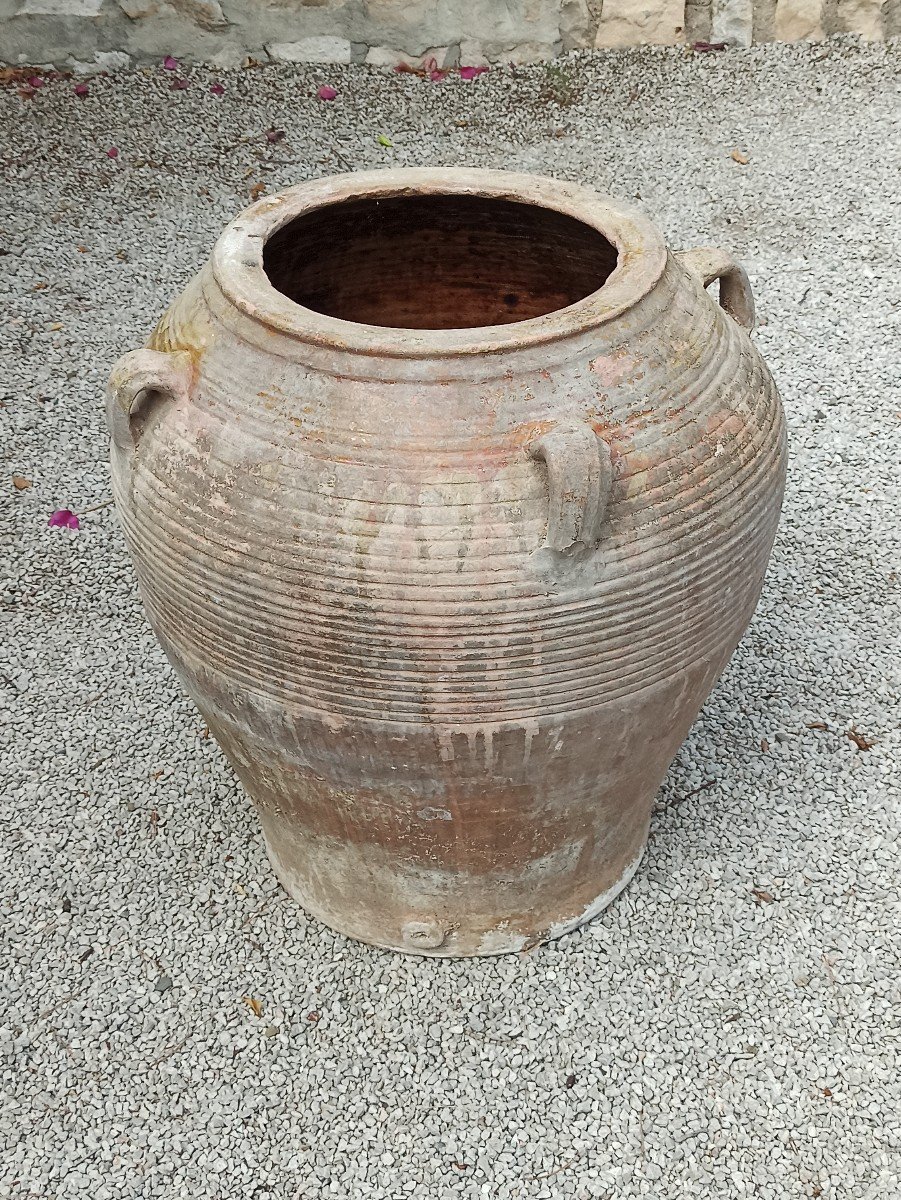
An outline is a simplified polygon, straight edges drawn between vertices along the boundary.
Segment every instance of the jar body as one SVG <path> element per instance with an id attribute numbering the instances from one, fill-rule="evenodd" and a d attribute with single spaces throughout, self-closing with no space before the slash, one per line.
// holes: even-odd
<path id="1" fill-rule="evenodd" d="M 272 863 L 283 884 L 310 912 L 344 933 L 381 946 L 442 956 L 514 951 L 574 928 L 606 905 L 634 873 L 644 847 L 655 791 L 756 606 L 778 520 L 785 467 L 785 431 L 776 389 L 751 340 L 674 255 L 645 296 L 621 316 L 552 343 L 480 355 L 395 358 L 298 343 L 235 308 L 209 264 L 161 320 L 148 346 L 174 363 L 186 384 L 148 405 L 145 382 L 139 413 L 112 419 L 115 496 L 151 625 L 259 811 Z M 595 482 L 574 500 L 586 468 Z"/>

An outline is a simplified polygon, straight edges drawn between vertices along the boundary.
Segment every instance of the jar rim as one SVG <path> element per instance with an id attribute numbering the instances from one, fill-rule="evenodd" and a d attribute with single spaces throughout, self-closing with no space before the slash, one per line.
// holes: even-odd
<path id="1" fill-rule="evenodd" d="M 216 243 L 212 256 L 213 275 L 224 296 L 247 317 L 296 340 L 339 351 L 408 359 L 481 355 L 527 348 L 568 338 L 609 322 L 637 304 L 655 285 L 664 271 L 667 251 L 658 228 L 637 209 L 577 184 L 530 174 L 470 168 L 406 168 L 349 173 L 316 179 L 260 199 L 229 223 Z M 277 231 L 304 214 L 348 201 L 425 195 L 472 195 L 541 207 L 575 218 L 604 236 L 617 250 L 617 265 L 599 288 L 571 304 L 537 317 L 498 325 L 428 329 L 369 325 L 337 318 L 307 308 L 277 290 L 264 269 L 264 246 Z"/>

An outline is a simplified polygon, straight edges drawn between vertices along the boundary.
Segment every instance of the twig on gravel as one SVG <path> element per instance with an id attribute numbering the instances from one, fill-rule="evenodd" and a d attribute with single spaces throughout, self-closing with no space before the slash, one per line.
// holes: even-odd
<path id="1" fill-rule="evenodd" d="M 83 990 L 69 994 L 61 998 L 54 1004 L 48 1008 L 39 1012 L 38 1019 L 45 1019 L 54 1013 L 60 1008 L 71 1001 L 79 998 L 83 994 Z"/>
<path id="2" fill-rule="evenodd" d="M 350 172 L 354 169 L 353 165 L 341 154 L 335 146 L 331 146 L 330 151 L 338 161 L 342 165 Z"/>
<path id="3" fill-rule="evenodd" d="M 665 811 L 673 808 L 687 800 L 705 791 L 714 786 L 716 781 L 713 779 L 709 779 L 694 789 L 682 796 L 675 798 L 664 806 Z"/>
<path id="4" fill-rule="evenodd" d="M 149 1065 L 152 1068 L 159 1065 L 175 1054 L 187 1044 L 187 1037 L 181 1041 L 168 1049 L 151 1061 Z"/>

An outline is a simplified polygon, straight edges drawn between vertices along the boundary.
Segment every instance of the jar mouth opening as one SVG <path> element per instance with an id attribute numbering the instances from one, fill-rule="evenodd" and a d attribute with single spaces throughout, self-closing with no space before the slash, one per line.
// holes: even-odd
<path id="1" fill-rule="evenodd" d="M 596 227 L 553 209 L 494 196 L 438 193 L 351 198 L 300 214 L 269 237 L 263 247 L 263 268 L 273 288 L 304 308 L 352 323 L 399 329 L 469 329 L 511 324 L 549 315 L 599 290 L 617 267 L 618 250 Z"/>
<path id="2" fill-rule="evenodd" d="M 258 201 L 228 226 L 213 251 L 213 271 L 222 292 L 238 308 L 264 325 L 300 340 L 345 351 L 405 357 L 478 354 L 539 344 L 570 336 L 612 319 L 642 299 L 661 275 L 667 254 L 659 233 L 641 213 L 576 185 L 536 176 L 468 169 L 410 169 L 349 174 L 314 181 Z"/>

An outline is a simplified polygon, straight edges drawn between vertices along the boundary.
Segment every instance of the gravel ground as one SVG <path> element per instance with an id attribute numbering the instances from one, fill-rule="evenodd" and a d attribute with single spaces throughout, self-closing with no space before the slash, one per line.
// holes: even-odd
<path id="1" fill-rule="evenodd" d="M 87 98 L 60 80 L 23 99 L 13 87 L 0 94 L 7 182 L 0 203 L 6 353 L 2 389 L 2 728 L 0 1022 L 0 1196 L 64 1198 L 523 1197 L 892 1198 L 901 1195 L 898 852 L 899 527 L 901 47 L 844 42 L 700 56 L 676 50 L 592 57 L 438 84 L 362 69 L 260 68 L 217 77 L 196 69 L 182 91 L 162 69 L 91 80 Z M 660 791 L 648 855 L 629 890 L 593 926 L 521 958 L 452 962 L 406 959 L 342 940 L 306 917 L 275 885 L 251 808 L 146 627 L 109 497 L 101 392 L 111 360 L 136 345 L 258 182 L 268 189 L 350 167 L 436 163 L 510 167 L 584 181 L 641 203 L 676 245 L 726 243 L 747 263 L 760 305 L 759 344 L 782 386 L 793 451 L 784 521 L 758 615 Z M 58 506 L 82 514 L 80 531 L 45 527 Z M 321 82 L 340 90 L 331 104 L 314 98 Z"/>

